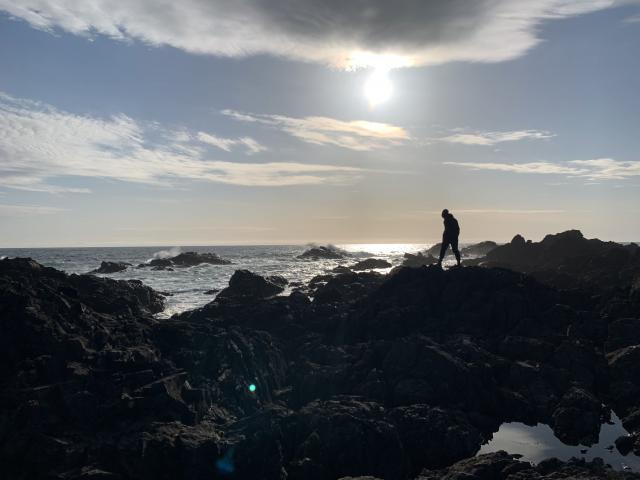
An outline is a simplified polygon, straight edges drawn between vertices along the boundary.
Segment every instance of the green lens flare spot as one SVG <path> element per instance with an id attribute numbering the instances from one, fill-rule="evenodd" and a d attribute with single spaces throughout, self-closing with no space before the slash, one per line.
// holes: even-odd
<path id="1" fill-rule="evenodd" d="M 256 387 L 257 388 L 255 384 L 250 384 L 248 388 L 251 393 L 252 391 L 252 393 L 256 391 Z"/>

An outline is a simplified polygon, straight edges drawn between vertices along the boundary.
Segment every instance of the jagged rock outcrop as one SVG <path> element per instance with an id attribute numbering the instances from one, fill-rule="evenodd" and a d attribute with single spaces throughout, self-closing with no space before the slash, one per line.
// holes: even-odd
<path id="1" fill-rule="evenodd" d="M 405 253 L 403 262 L 402 266 L 415 268 L 423 266 L 428 266 L 437 263 L 438 259 L 430 254 L 426 254 L 420 253 L 415 254 Z"/>
<path id="2" fill-rule="evenodd" d="M 173 257 L 167 258 L 155 258 L 145 263 L 139 264 L 137 268 L 144 268 L 151 267 L 152 270 L 170 270 L 174 267 L 190 267 L 202 264 L 221 265 L 228 265 L 233 262 L 222 258 L 218 255 L 214 253 L 183 252 Z"/>
<path id="3" fill-rule="evenodd" d="M 490 241 L 484 241 L 474 244 L 470 245 L 461 249 L 462 256 L 485 256 L 494 249 L 498 246 L 496 242 Z"/>
<path id="4" fill-rule="evenodd" d="M 392 266 L 389 262 L 383 259 L 369 258 L 360 261 L 350 267 L 353 271 L 360 271 L 374 269 L 388 268 Z"/>
<path id="5" fill-rule="evenodd" d="M 634 244 L 624 245 L 613 242 L 606 242 L 596 239 L 585 239 L 579 230 L 570 230 L 561 233 L 545 236 L 541 242 L 526 241 L 522 236 L 516 235 L 510 243 L 491 250 L 486 256 L 485 266 L 507 268 L 531 274 L 542 281 L 561 288 L 592 287 L 611 289 L 619 286 L 629 288 L 637 281 L 640 268 L 640 247 Z"/>
<path id="6" fill-rule="evenodd" d="M 328 246 L 319 246 L 317 247 L 312 247 L 301 254 L 296 258 L 303 259 L 315 260 L 324 259 L 342 259 L 346 258 L 345 252 L 340 251 L 334 247 Z"/>
<path id="7" fill-rule="evenodd" d="M 434 471 L 425 470 L 415 480 L 456 480 L 463 479 L 486 480 L 530 480 L 555 479 L 578 480 L 595 479 L 624 480 L 640 479 L 640 474 L 625 472 L 617 472 L 598 458 L 588 462 L 583 459 L 574 459 L 564 462 L 554 458 L 540 462 L 538 465 L 532 465 L 528 462 L 519 460 L 517 456 L 502 451 L 494 453 L 483 455 L 461 461 L 445 469 Z"/>
<path id="8" fill-rule="evenodd" d="M 126 262 L 120 262 L 102 261 L 100 267 L 89 272 L 89 274 L 106 274 L 115 273 L 126 270 L 128 266 L 131 266 L 131 264 Z"/>
<path id="9" fill-rule="evenodd" d="M 247 270 L 236 270 L 229 281 L 229 286 L 221 291 L 218 295 L 219 300 L 227 299 L 231 300 L 246 299 L 261 299 L 270 297 L 281 293 L 288 282 L 283 277 L 275 276 L 265 278 Z"/>

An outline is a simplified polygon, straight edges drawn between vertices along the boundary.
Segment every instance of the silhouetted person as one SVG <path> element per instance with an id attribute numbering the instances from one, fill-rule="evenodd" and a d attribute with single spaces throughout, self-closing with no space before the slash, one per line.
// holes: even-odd
<path id="1" fill-rule="evenodd" d="M 458 246 L 458 240 L 460 229 L 458 222 L 452 214 L 446 209 L 444 209 L 441 214 L 444 220 L 444 229 L 438 265 L 441 266 L 448 247 L 451 246 L 453 252 L 456 258 L 459 267 L 461 262 Z"/>

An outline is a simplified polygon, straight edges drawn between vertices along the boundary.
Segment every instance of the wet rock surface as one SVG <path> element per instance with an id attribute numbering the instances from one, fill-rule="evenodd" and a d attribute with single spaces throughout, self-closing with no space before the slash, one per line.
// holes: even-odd
<path id="1" fill-rule="evenodd" d="M 326 246 L 320 246 L 316 247 L 312 247 L 301 254 L 296 258 L 303 259 L 315 260 L 324 259 L 342 259 L 346 258 L 346 254 L 338 249 Z"/>
<path id="2" fill-rule="evenodd" d="M 287 280 L 279 276 L 275 276 L 264 278 L 247 270 L 236 270 L 229 281 L 229 286 L 221 291 L 217 298 L 220 300 L 226 299 L 230 300 L 251 299 L 262 299 L 274 296 L 282 292 L 287 284 Z"/>
<path id="3" fill-rule="evenodd" d="M 115 273 L 126 270 L 132 264 L 125 262 L 120 262 L 102 261 L 100 267 L 89 272 L 89 274 L 106 274 Z"/>
<path id="4" fill-rule="evenodd" d="M 383 268 L 388 268 L 393 265 L 384 259 L 368 258 L 360 261 L 350 267 L 351 270 L 358 271 Z"/>
<path id="5" fill-rule="evenodd" d="M 597 462 L 549 460 L 534 466 L 502 453 L 472 457 L 504 421 L 547 423 L 567 443 L 592 442 L 606 413 L 602 404 L 612 405 L 631 430 L 640 428 L 637 317 L 628 315 L 633 301 L 618 293 L 593 298 L 592 291 L 558 288 L 521 272 L 497 268 L 469 267 L 442 270 L 436 267 L 397 267 L 388 276 L 373 272 L 349 272 L 318 277 L 304 290 L 281 296 L 287 280 L 238 270 L 215 300 L 202 308 L 157 321 L 152 314 L 162 309 L 163 297 L 139 282 L 64 274 L 26 259 L 0 260 L 0 467 L 6 479 L 76 479 L 85 478 L 164 479 L 234 478 L 293 479 L 379 478 L 383 479 L 488 478 L 640 478 L 634 474 L 618 473 Z M 621 447 L 634 448 L 636 436 Z"/>
<path id="6" fill-rule="evenodd" d="M 405 253 L 403 261 L 402 266 L 415 268 L 423 266 L 428 266 L 437 263 L 438 259 L 434 256 L 430 254 L 425 254 L 420 252 L 416 254 Z"/>
<path id="7" fill-rule="evenodd" d="M 470 245 L 460 250 L 463 256 L 469 255 L 478 256 L 485 256 L 499 245 L 493 241 L 485 241 L 474 244 Z"/>
<path id="8" fill-rule="evenodd" d="M 490 454 L 483 455 L 456 463 L 450 467 L 439 471 L 424 471 L 415 480 L 459 480 L 463 479 L 492 480 L 557 479 L 599 479 L 604 478 L 613 480 L 632 479 L 640 478 L 639 474 L 623 472 L 617 472 L 596 459 L 590 462 L 580 459 L 575 459 L 565 462 L 555 459 L 546 460 L 534 466 L 527 462 L 520 461 L 505 452 L 498 452 Z"/>
<path id="9" fill-rule="evenodd" d="M 190 267 L 202 264 L 221 265 L 228 265 L 232 263 L 231 261 L 225 259 L 214 253 L 183 252 L 173 257 L 167 258 L 155 258 L 145 263 L 139 264 L 137 268 L 150 268 L 153 270 L 171 270 L 175 267 Z"/>

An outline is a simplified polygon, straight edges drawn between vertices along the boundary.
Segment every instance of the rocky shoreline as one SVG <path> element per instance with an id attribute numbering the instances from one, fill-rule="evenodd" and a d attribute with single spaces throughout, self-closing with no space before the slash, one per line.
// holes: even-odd
<path id="1" fill-rule="evenodd" d="M 238 271 L 213 303 L 160 321 L 153 316 L 164 307 L 162 295 L 136 281 L 119 281 L 88 275 L 69 275 L 25 259 L 0 260 L 0 465 L 4 479 L 177 479 L 224 478 L 333 480 L 341 477 L 393 479 L 471 478 L 480 479 L 595 478 L 640 478 L 640 474 L 614 471 L 597 462 L 547 460 L 535 467 L 502 453 L 474 457 L 480 447 L 506 421 L 547 423 L 566 444 L 593 444 L 612 407 L 630 432 L 640 431 L 640 255 L 638 247 L 585 239 L 573 230 L 533 243 L 517 237 L 510 244 L 490 249 L 477 265 L 443 271 L 435 266 L 397 267 L 388 274 L 342 271 L 282 297 L 286 279 Z M 635 435 L 620 441 L 623 449 L 640 453 L 640 439 Z"/>

